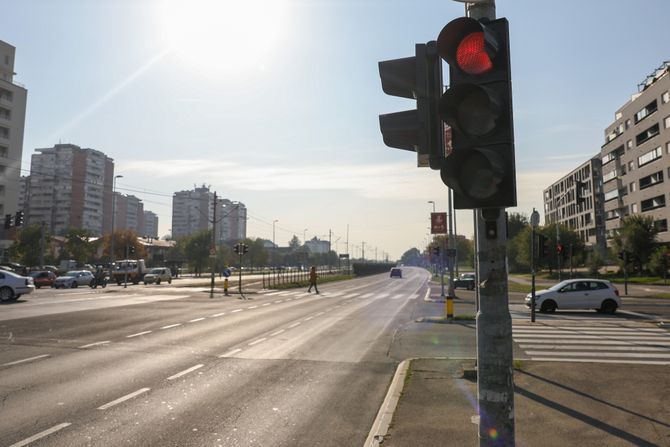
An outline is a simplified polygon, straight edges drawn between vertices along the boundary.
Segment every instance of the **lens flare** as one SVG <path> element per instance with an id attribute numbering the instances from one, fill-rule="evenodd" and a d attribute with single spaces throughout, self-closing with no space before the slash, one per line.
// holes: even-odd
<path id="1" fill-rule="evenodd" d="M 498 431 L 494 428 L 490 428 L 488 431 L 488 435 L 491 440 L 497 440 L 498 436 Z"/>

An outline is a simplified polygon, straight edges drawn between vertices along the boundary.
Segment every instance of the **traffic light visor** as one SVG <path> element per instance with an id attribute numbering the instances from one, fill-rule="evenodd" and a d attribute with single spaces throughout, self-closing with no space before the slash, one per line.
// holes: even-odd
<path id="1" fill-rule="evenodd" d="M 480 200 L 486 200 L 498 194 L 502 183 L 504 179 L 505 169 L 504 161 L 495 150 L 483 149 L 475 149 L 469 151 L 451 154 L 441 171 L 442 181 L 459 193 L 471 199 Z"/>
<path id="2" fill-rule="evenodd" d="M 487 88 L 472 84 L 462 84 L 451 88 L 440 98 L 439 111 L 441 118 L 451 126 L 470 136 L 484 136 L 495 129 L 501 116 L 500 101 L 496 94 Z"/>
<path id="3" fill-rule="evenodd" d="M 493 67 L 493 60 L 497 52 L 497 41 L 488 31 L 484 25 L 477 20 L 467 17 L 461 17 L 450 22 L 443 28 L 437 40 L 438 51 L 441 57 L 451 65 L 470 75 L 478 75 L 490 71 Z"/>

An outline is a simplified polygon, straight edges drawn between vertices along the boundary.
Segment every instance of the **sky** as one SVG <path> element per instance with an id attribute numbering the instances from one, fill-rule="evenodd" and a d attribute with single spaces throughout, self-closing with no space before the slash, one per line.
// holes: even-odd
<path id="1" fill-rule="evenodd" d="M 276 243 L 284 247 L 293 236 L 327 239 L 331 233 L 333 248 L 343 254 L 348 236 L 350 254 L 360 257 L 363 244 L 366 258 L 397 258 L 412 247 L 422 248 L 429 240 L 429 216 L 434 200 L 437 211 L 447 211 L 447 193 L 437 171 L 416 167 L 416 154 L 383 145 L 377 115 L 415 108 L 415 102 L 385 95 L 381 89 L 377 61 L 413 56 L 415 44 L 434 40 L 449 21 L 464 15 L 464 4 L 453 1 L 404 0 L 3 0 L 0 4 L 0 39 L 16 47 L 15 80 L 29 89 L 22 166 L 27 175 L 34 150 L 65 142 L 99 150 L 114 159 L 118 192 L 137 195 L 159 218 L 159 236 L 170 232 L 172 193 L 205 184 L 222 197 L 246 204 L 248 212 L 248 236 L 272 239 L 274 226 Z M 497 0 L 497 16 L 509 19 L 510 27 L 518 207 L 507 210 L 529 214 L 534 207 L 542 211 L 542 190 L 600 151 L 606 127 L 614 121 L 614 114 L 637 90 L 637 84 L 670 57 L 667 50 L 667 20 L 670 8 L 668 0 Z M 458 233 L 473 237 L 473 211 L 456 212 Z"/>

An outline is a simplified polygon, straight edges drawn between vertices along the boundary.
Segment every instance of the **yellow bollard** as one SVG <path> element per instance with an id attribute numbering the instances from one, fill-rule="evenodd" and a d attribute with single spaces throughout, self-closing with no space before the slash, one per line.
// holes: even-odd
<path id="1" fill-rule="evenodd" d="M 447 297 L 446 300 L 446 310 L 447 318 L 449 319 L 453 319 L 454 315 L 453 314 L 453 298 L 451 297 Z"/>
<path id="2" fill-rule="evenodd" d="M 225 296 L 229 296 L 228 291 L 228 286 L 229 282 L 228 278 L 225 278 L 224 281 L 224 294 Z"/>

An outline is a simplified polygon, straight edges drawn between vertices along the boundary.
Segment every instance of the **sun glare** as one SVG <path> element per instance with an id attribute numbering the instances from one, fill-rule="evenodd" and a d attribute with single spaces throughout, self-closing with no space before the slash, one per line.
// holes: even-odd
<path id="1" fill-rule="evenodd" d="M 242 73 L 247 72 L 251 69 L 262 69 L 281 41 L 287 26 L 287 5 L 285 0 L 164 0 L 160 5 L 158 17 L 160 29 L 169 51 L 192 68 L 216 75 Z"/>

